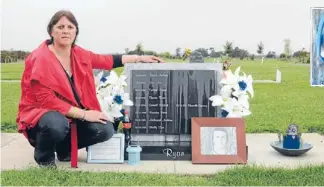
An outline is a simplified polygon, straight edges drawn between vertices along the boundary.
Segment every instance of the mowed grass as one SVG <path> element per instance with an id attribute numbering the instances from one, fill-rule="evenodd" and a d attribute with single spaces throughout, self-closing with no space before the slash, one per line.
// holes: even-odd
<path id="1" fill-rule="evenodd" d="M 310 87 L 310 66 L 292 64 L 284 62 L 278 62 L 269 60 L 262 64 L 260 62 L 240 61 L 232 66 L 232 70 L 234 71 L 236 67 L 240 66 L 242 71 L 253 76 L 253 80 L 275 80 L 276 72 L 277 67 L 282 73 L 282 83 L 278 84 L 272 83 L 258 83 L 254 84 L 255 97 L 250 100 L 252 115 L 246 117 L 246 131 L 255 133 L 262 132 L 274 132 L 277 130 L 284 130 L 289 123 L 295 123 L 302 127 L 304 132 L 317 132 L 323 134 L 324 132 L 324 117 L 322 107 L 324 104 L 323 87 Z"/>
<path id="2" fill-rule="evenodd" d="M 20 83 L 1 83 L 1 131 L 4 132 L 17 132 L 16 117 L 17 116 L 18 106 L 21 94 Z"/>
<path id="3" fill-rule="evenodd" d="M 268 168 L 253 166 L 244 166 L 231 169 L 212 175 L 195 175 L 191 176 L 185 175 L 157 174 L 125 173 L 101 172 L 102 173 L 59 170 L 58 171 L 46 169 L 32 168 L 20 171 L 14 170 L 2 171 L 1 183 L 4 185 L 17 186 L 35 185 L 42 186 L 48 185 L 63 186 L 75 186 L 79 185 L 90 186 L 105 186 L 112 185 L 137 186 L 141 185 L 152 186 L 214 186 L 218 185 L 245 186 L 271 186 L 279 185 L 292 186 L 302 186 L 306 185 L 319 186 L 324 184 L 323 172 L 324 170 L 324 165 L 312 166 L 295 169 L 282 169 Z M 255 97 L 251 99 L 251 107 L 252 115 L 246 118 L 246 130 L 248 133 L 275 132 L 275 131 L 285 129 L 291 118 L 308 132 L 316 132 L 323 133 L 324 119 L 321 107 L 324 103 L 323 96 L 323 89 L 316 87 L 310 87 L 309 82 L 309 66 L 303 66 L 273 61 L 267 61 L 263 64 L 258 61 L 243 61 L 237 60 L 232 69 L 234 71 L 236 67 L 241 66 L 241 70 L 252 75 L 254 79 L 275 79 L 275 72 L 278 66 L 282 73 L 282 84 L 254 84 Z M 1 115 L 1 128 L 2 132 L 16 132 L 16 127 L 15 120 L 17 112 L 20 95 L 20 83 L 1 83 L 1 92 L 2 90 L 1 103 L 2 108 Z M 119 68 L 115 70 L 119 73 L 124 69 Z"/>
<path id="4" fill-rule="evenodd" d="M 246 132 L 250 133 L 273 132 L 280 130 L 284 130 L 290 122 L 295 123 L 302 127 L 305 132 L 313 132 L 324 133 L 324 117 L 322 109 L 324 105 L 323 93 L 323 88 L 310 86 L 310 66 L 298 65 L 285 62 L 280 62 L 273 60 L 267 60 L 262 65 L 260 60 L 251 61 L 245 60 L 234 60 L 232 70 L 234 71 L 236 67 L 240 66 L 242 71 L 253 76 L 254 80 L 264 79 L 271 80 L 275 80 L 276 69 L 279 68 L 282 73 L 282 83 L 278 84 L 270 83 L 258 83 L 254 84 L 255 97 L 250 99 L 252 115 L 245 117 L 246 123 Z M 2 111 L 1 115 L 2 119 L 1 128 L 4 132 L 12 132 L 16 131 L 16 125 L 15 120 L 17 112 L 20 95 L 20 83 L 1 83 L 2 93 Z M 122 72 L 123 68 L 114 69 L 118 73 Z M 210 62 L 213 60 L 207 60 Z M 11 65 L 16 66 L 16 64 Z"/>
<path id="5" fill-rule="evenodd" d="M 24 67 L 25 66 L 23 61 L 20 61 L 16 63 L 1 63 L 1 80 L 19 80 L 21 79 Z"/>
<path id="6" fill-rule="evenodd" d="M 268 168 L 257 166 L 248 166 L 236 167 L 211 175 L 190 175 L 160 174 L 126 173 L 104 172 L 85 172 L 77 171 L 57 170 L 32 168 L 20 171 L 15 170 L 7 171 L 2 171 L 1 184 L 8 186 L 92 186 L 174 186 L 245 186 L 274 186 L 278 185 L 293 186 L 320 186 L 324 184 L 323 172 L 324 170 L 324 165 L 317 166 L 310 166 L 293 169 Z"/>

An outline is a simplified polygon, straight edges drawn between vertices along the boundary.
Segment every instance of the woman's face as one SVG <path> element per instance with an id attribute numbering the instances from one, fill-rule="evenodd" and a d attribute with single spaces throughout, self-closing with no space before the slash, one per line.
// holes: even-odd
<path id="1" fill-rule="evenodd" d="M 51 36 L 53 37 L 54 41 L 54 43 L 59 45 L 62 46 L 71 46 L 76 36 L 76 32 L 77 30 L 74 24 L 68 20 L 64 15 L 53 27 Z"/>

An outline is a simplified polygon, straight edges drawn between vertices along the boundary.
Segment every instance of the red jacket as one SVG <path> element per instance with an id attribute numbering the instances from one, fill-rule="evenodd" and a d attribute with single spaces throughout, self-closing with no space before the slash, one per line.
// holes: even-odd
<path id="1" fill-rule="evenodd" d="M 65 115 L 69 110 L 71 106 L 78 106 L 77 102 L 74 97 L 73 92 L 68 79 L 60 63 L 56 57 L 48 48 L 46 40 L 25 59 L 25 70 L 24 70 L 21 82 L 21 97 L 16 121 L 18 125 L 18 132 L 23 133 L 27 138 L 26 130 L 34 127 L 44 113 L 50 110 L 55 110 L 60 112 Z M 100 106 L 96 96 L 93 69 L 100 69 L 111 70 L 113 67 L 113 58 L 111 54 L 106 56 L 95 54 L 78 46 L 74 46 L 71 51 L 71 56 L 74 81 L 75 87 L 80 98 L 82 105 L 86 108 L 92 110 L 100 110 Z"/>

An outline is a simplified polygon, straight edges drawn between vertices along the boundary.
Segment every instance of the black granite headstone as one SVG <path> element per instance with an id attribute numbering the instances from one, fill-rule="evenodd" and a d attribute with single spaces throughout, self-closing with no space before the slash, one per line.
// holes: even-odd
<path id="1" fill-rule="evenodd" d="M 146 160 L 168 160 L 172 159 L 191 160 L 191 117 L 214 117 L 219 116 L 219 109 L 212 106 L 209 97 L 218 93 L 219 91 L 218 83 L 220 79 L 222 68 L 220 64 L 209 64 L 203 67 L 193 64 L 167 63 L 169 64 L 134 64 L 126 65 L 125 70 L 128 80 L 128 92 L 135 105 L 129 108 L 131 118 L 133 122 L 132 131 L 132 142 L 139 143 L 142 147 L 141 159 Z"/>
<path id="2" fill-rule="evenodd" d="M 199 52 L 198 51 L 194 51 L 190 54 L 189 59 L 189 63 L 204 63 L 204 59 L 203 55 Z"/>

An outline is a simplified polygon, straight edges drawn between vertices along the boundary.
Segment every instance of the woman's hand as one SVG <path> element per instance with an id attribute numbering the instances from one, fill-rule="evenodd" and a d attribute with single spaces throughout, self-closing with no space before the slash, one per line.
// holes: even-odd
<path id="1" fill-rule="evenodd" d="M 84 119 L 87 121 L 92 122 L 99 122 L 105 124 L 107 123 L 108 119 L 108 118 L 103 112 L 92 110 L 87 110 L 89 111 L 85 111 L 85 115 Z"/>
<path id="2" fill-rule="evenodd" d="M 138 56 L 138 60 L 139 62 L 150 63 L 163 63 L 165 62 L 161 59 L 155 56 L 147 56 L 143 55 L 145 56 Z"/>

